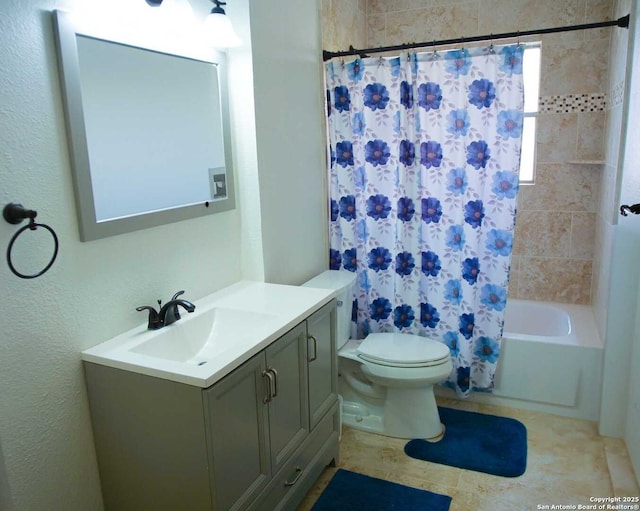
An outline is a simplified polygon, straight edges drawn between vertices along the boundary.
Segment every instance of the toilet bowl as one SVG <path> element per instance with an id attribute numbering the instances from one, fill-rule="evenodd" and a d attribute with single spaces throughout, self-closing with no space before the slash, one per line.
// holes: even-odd
<path id="1" fill-rule="evenodd" d="M 421 438 L 435 440 L 440 439 L 443 433 L 432 385 L 445 381 L 452 369 L 449 347 L 440 342 L 417 335 L 398 333 L 372 333 L 362 340 L 350 340 L 351 307 L 355 274 L 343 271 L 328 270 L 303 285 L 306 286 L 336 289 L 338 301 L 337 345 L 339 376 L 339 391 L 343 399 L 342 410 L 342 420 L 345 425 L 359 429 L 397 438 Z"/>

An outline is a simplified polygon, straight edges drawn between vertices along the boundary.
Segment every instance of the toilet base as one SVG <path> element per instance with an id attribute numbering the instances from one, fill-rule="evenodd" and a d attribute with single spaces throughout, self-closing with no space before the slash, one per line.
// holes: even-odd
<path id="1" fill-rule="evenodd" d="M 352 428 L 395 438 L 410 439 L 423 439 L 431 441 L 439 441 L 443 436 L 445 427 L 441 424 L 433 392 L 426 392 L 422 389 L 415 389 L 421 393 L 417 397 L 421 405 L 402 406 L 402 399 L 397 402 L 387 401 L 381 406 L 374 404 L 369 405 L 359 402 L 345 400 L 342 407 L 342 424 Z M 402 389 L 403 395 L 406 399 L 406 389 Z M 411 403 L 416 403 L 415 398 Z"/>
<path id="2" fill-rule="evenodd" d="M 441 423 L 432 387 L 426 388 L 388 388 L 384 408 L 384 429 L 389 432 L 389 436 L 400 438 L 421 439 L 435 439 L 443 435 L 443 427 Z"/>

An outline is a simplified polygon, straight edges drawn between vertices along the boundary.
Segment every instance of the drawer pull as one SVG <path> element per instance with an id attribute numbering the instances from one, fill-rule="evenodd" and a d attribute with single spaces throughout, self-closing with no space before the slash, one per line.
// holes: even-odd
<path id="1" fill-rule="evenodd" d="M 293 486 L 297 483 L 301 476 L 303 472 L 303 470 L 298 466 L 295 467 L 296 474 L 293 480 L 291 481 L 285 481 L 284 484 L 285 487 L 289 487 Z"/>
<path id="2" fill-rule="evenodd" d="M 263 398 L 263 403 L 269 403 L 275 395 L 272 393 L 272 389 L 274 385 L 274 380 L 273 375 L 270 370 L 265 370 L 262 372 L 262 376 L 267 378 L 269 380 L 268 383 L 267 395 Z"/>
<path id="3" fill-rule="evenodd" d="M 278 376 L 277 371 L 273 368 L 269 368 L 267 371 L 271 373 L 273 376 L 273 380 L 272 378 L 273 384 L 273 389 L 272 398 L 274 398 L 278 396 Z"/>
<path id="4" fill-rule="evenodd" d="M 309 364 L 317 359 L 317 341 L 315 337 L 309 333 L 308 338 L 309 339 L 313 341 L 313 356 L 308 359 Z"/>

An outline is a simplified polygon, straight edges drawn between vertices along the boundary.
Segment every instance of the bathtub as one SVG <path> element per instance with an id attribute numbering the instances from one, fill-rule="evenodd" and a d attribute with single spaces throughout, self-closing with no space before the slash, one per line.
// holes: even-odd
<path id="1" fill-rule="evenodd" d="M 473 393 L 472 400 L 522 408 L 590 420 L 598 420 L 602 379 L 603 347 L 590 306 L 509 299 L 506 307 L 504 329 L 493 394 Z"/>

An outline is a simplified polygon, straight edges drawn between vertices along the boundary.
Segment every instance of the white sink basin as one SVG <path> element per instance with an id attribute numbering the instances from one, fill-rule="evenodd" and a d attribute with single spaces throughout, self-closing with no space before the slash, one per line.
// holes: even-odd
<path id="1" fill-rule="evenodd" d="M 132 352 L 174 361 L 187 363 L 202 366 L 212 359 L 233 348 L 236 343 L 248 339 L 257 334 L 257 329 L 264 327 L 265 322 L 274 320 L 278 315 L 251 311 L 214 307 L 192 318 L 183 313 L 181 320 L 169 326 L 153 332 L 151 338 L 132 348 Z"/>
<path id="2" fill-rule="evenodd" d="M 148 330 L 146 322 L 137 327 L 82 352 L 82 357 L 84 361 L 205 388 L 212 385 L 241 364 L 266 347 L 332 299 L 336 293 L 331 290 L 243 281 L 223 289 L 194 302 L 196 309 L 194 313 L 181 313 L 181 320 L 158 330 Z"/>

